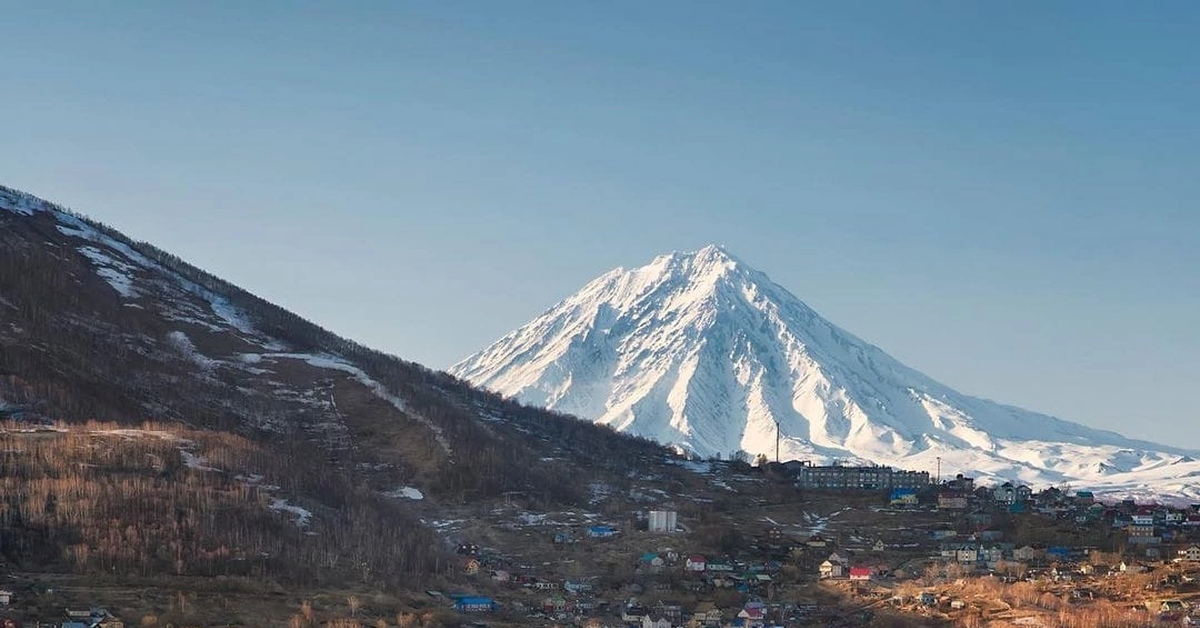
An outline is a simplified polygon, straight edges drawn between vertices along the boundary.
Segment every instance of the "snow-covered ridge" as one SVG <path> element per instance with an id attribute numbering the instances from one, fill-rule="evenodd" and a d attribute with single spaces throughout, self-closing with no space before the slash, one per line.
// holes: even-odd
<path id="1" fill-rule="evenodd" d="M 586 418 L 706 456 L 744 451 L 775 456 L 777 425 L 782 458 L 868 462 L 934 471 L 940 461 L 943 473 L 964 472 L 993 480 L 1013 480 L 1034 484 L 1061 484 L 1131 492 L 1181 488 L 1195 452 L 1144 442 L 960 393 L 898 362 L 880 349 L 823 319 L 794 295 L 720 247 L 710 245 L 696 252 L 663 254 L 641 268 L 612 270 L 482 351 L 451 367 L 450 373 L 508 396 Z"/>
<path id="2" fill-rule="evenodd" d="M 0 222 L 51 219 L 50 225 L 63 237 L 50 244 L 64 251 L 74 250 L 86 266 L 111 287 L 122 306 L 151 312 L 181 328 L 165 333 L 165 346 L 200 368 L 202 374 L 210 374 L 222 365 L 234 364 L 245 372 L 266 375 L 271 372 L 254 364 L 285 359 L 299 360 L 314 368 L 342 372 L 402 413 L 429 429 L 438 445 L 447 455 L 451 454 L 450 443 L 439 425 L 412 409 L 405 401 L 348 359 L 331 353 L 290 353 L 287 344 L 261 331 L 244 311 L 235 305 L 227 295 L 219 293 L 141 252 L 135 243 L 116 232 L 105 228 L 64 208 L 23 192 L 0 186 L 0 210 L 16 216 L 0 214 Z M 203 345 L 204 334 L 209 333 L 236 337 L 255 348 L 253 353 L 204 355 L 197 347 Z M 293 397 L 298 400 L 310 400 L 312 391 L 301 391 Z M 280 388 L 274 391 L 277 397 L 297 392 Z"/>
<path id="3" fill-rule="evenodd" d="M 42 211 L 49 211 L 53 210 L 64 211 L 62 208 L 24 192 L 0 185 L 0 209 L 22 215 L 29 216 Z"/>

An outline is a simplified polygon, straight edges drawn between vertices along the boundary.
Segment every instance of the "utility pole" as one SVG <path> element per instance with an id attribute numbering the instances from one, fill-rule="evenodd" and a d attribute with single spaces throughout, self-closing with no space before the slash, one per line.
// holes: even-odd
<path id="1" fill-rule="evenodd" d="M 940 486 L 940 463 L 941 459 L 939 455 L 936 459 L 937 461 L 937 468 L 936 475 L 935 484 Z"/>
<path id="2" fill-rule="evenodd" d="M 778 419 L 775 419 L 776 435 L 776 463 L 780 463 L 780 427 Z"/>

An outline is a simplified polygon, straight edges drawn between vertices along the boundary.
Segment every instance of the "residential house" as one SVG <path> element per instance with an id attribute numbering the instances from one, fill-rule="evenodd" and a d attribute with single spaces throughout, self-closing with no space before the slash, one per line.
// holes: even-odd
<path id="1" fill-rule="evenodd" d="M 897 488 L 892 490 L 889 499 L 891 506 L 902 506 L 906 507 L 917 506 L 919 502 L 918 496 L 916 490 L 911 488 Z"/>
<path id="2" fill-rule="evenodd" d="M 692 572 L 701 572 L 705 571 L 707 562 L 706 558 L 701 555 L 692 555 L 687 558 L 685 562 L 685 570 Z"/>
<path id="3" fill-rule="evenodd" d="M 11 591 L 5 590 L 0 590 L 0 605 L 5 606 L 10 605 L 13 594 Z"/>
<path id="4" fill-rule="evenodd" d="M 965 496 L 952 493 L 942 493 L 938 499 L 938 508 L 944 510 L 959 510 L 966 509 L 969 505 L 969 499 Z"/>
<path id="5" fill-rule="evenodd" d="M 563 588 L 567 593 L 576 594 L 591 592 L 593 588 L 592 584 L 588 582 L 575 580 L 568 580 L 563 583 Z"/>
<path id="6" fill-rule="evenodd" d="M 1005 550 L 1000 546 L 979 547 L 979 557 L 980 561 L 989 565 L 993 565 L 1004 559 Z"/>
<path id="7" fill-rule="evenodd" d="M 682 606 L 679 602 L 672 600 L 660 600 L 653 608 L 655 613 L 664 617 L 673 623 L 681 623 L 682 619 Z"/>
<path id="8" fill-rule="evenodd" d="M 649 611 L 643 607 L 635 605 L 628 605 L 622 610 L 621 619 L 628 624 L 639 624 L 649 615 Z"/>
<path id="9" fill-rule="evenodd" d="M 1125 527 L 1128 543 L 1132 545 L 1157 545 L 1161 543 L 1161 538 L 1155 535 L 1155 527 L 1152 525 L 1143 525 L 1135 523 Z"/>
<path id="10" fill-rule="evenodd" d="M 730 573 L 735 571 L 735 567 L 730 563 L 724 560 L 713 560 L 709 559 L 706 564 L 706 571 L 710 573 Z"/>
<path id="11" fill-rule="evenodd" d="M 1192 562 L 1200 562 L 1200 545 L 1192 545 L 1184 549 L 1178 551 L 1179 558 L 1185 561 Z"/>
<path id="12" fill-rule="evenodd" d="M 642 555 L 639 559 L 639 566 L 656 570 L 664 566 L 665 561 L 658 553 L 648 552 Z"/>
<path id="13" fill-rule="evenodd" d="M 942 485 L 950 491 L 961 494 L 970 494 L 974 492 L 975 488 L 973 478 L 967 477 L 960 473 L 952 480 L 948 480 Z"/>
<path id="14" fill-rule="evenodd" d="M 92 607 L 88 610 L 76 609 L 66 609 L 67 621 L 61 623 L 63 627 L 78 625 L 84 628 L 94 628 L 98 627 L 109 628 L 123 628 L 123 623 L 106 609 L 102 607 Z"/>
<path id="15" fill-rule="evenodd" d="M 670 533 L 675 531 L 677 523 L 677 511 L 656 510 L 649 512 L 648 519 L 648 531 L 662 533 Z"/>
<path id="16" fill-rule="evenodd" d="M 723 621 L 722 611 L 711 602 L 700 602 L 694 610 L 691 621 L 700 626 L 707 628 L 719 628 Z"/>
<path id="17" fill-rule="evenodd" d="M 616 535 L 616 530 L 610 526 L 602 525 L 595 525 L 589 527 L 587 531 L 588 536 L 592 538 L 611 538 Z"/>
<path id="18" fill-rule="evenodd" d="M 470 596 L 456 599 L 454 607 L 456 611 L 466 613 L 493 612 L 498 606 L 494 600 L 490 597 L 482 596 Z"/>
<path id="19" fill-rule="evenodd" d="M 756 604 L 752 602 L 747 604 L 737 615 L 737 619 L 743 628 L 761 628 L 766 625 L 765 608 L 760 604 Z"/>
<path id="20" fill-rule="evenodd" d="M 814 534 L 804 543 L 809 547 L 825 547 L 828 545 L 828 541 L 825 538 L 818 534 Z"/>
<path id="21" fill-rule="evenodd" d="M 672 622 L 665 617 L 651 615 L 647 615 L 642 618 L 641 624 L 642 628 L 672 628 Z"/>
<path id="22" fill-rule="evenodd" d="M 1044 507 L 1057 505 L 1062 503 L 1068 498 L 1062 490 L 1055 487 L 1051 487 L 1036 494 L 1034 501 L 1037 506 Z"/>
<path id="23" fill-rule="evenodd" d="M 1036 549 L 1029 545 L 1013 550 L 1013 559 L 1019 562 L 1024 562 L 1026 563 L 1040 560 L 1044 554 L 1041 550 Z"/>
<path id="24" fill-rule="evenodd" d="M 980 548 L 965 545 L 958 548 L 955 553 L 955 559 L 958 563 L 965 564 L 973 564 L 978 562 L 982 562 L 980 554 Z"/>
<path id="25" fill-rule="evenodd" d="M 1010 482 L 1005 482 L 1005 483 L 997 487 L 993 491 L 993 499 L 998 502 L 1005 504 L 1011 504 L 1017 501 L 1016 496 L 1016 487 Z"/>
<path id="26" fill-rule="evenodd" d="M 826 560 L 820 564 L 818 569 L 819 577 L 823 579 L 836 579 L 845 576 L 845 566 L 838 562 L 834 562 L 830 560 Z"/>
<path id="27" fill-rule="evenodd" d="M 849 571 L 849 577 L 851 581 L 869 581 L 872 577 L 872 569 L 869 567 L 852 567 Z"/>

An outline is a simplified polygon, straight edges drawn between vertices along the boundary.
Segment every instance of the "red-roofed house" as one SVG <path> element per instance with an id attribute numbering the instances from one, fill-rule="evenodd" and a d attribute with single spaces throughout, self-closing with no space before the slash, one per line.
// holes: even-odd
<path id="1" fill-rule="evenodd" d="M 872 575 L 872 569 L 868 567 L 852 567 L 849 572 L 851 581 L 865 581 L 870 580 Z"/>
<path id="2" fill-rule="evenodd" d="M 737 617 L 745 628 L 760 628 L 765 625 L 765 616 L 764 609 L 759 606 L 753 606 L 749 605 L 738 613 Z"/>

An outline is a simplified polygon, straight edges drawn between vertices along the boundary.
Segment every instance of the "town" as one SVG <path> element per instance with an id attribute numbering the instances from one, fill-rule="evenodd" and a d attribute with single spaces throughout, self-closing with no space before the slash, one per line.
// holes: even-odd
<path id="1" fill-rule="evenodd" d="M 498 524 L 526 537 L 520 557 L 463 536 L 455 550 L 471 585 L 452 592 L 431 592 L 473 622 L 656 628 L 690 626 L 759 628 L 764 626 L 865 625 L 881 611 L 926 621 L 1011 621 L 1017 625 L 1051 625 L 1065 605 L 1105 607 L 1109 624 L 1114 616 L 1133 625 L 1167 621 L 1189 626 L 1200 595 L 1200 507 L 1100 501 L 1090 492 L 1049 487 L 1037 492 L 1025 485 L 984 486 L 961 474 L 934 484 L 927 474 L 880 467 L 764 463 L 748 476 L 800 498 L 783 506 L 758 506 L 761 516 L 746 518 L 741 512 L 736 526 L 715 537 L 701 538 L 679 511 L 650 509 L 625 522 L 571 514 L 526 516 L 517 522 L 502 524 L 503 510 L 494 513 Z M 713 467 L 718 483 L 735 481 L 732 467 Z M 1005 591 L 1018 593 L 1032 601 L 1008 600 Z"/>

